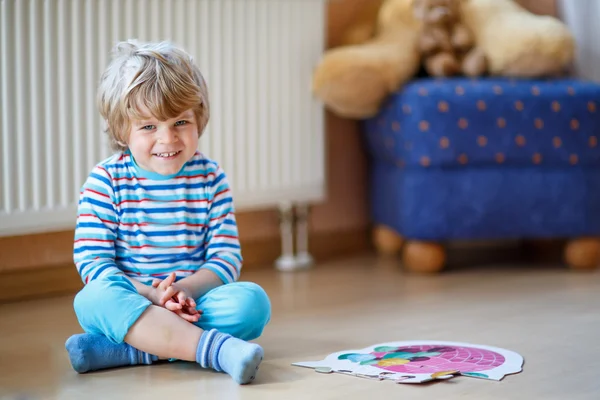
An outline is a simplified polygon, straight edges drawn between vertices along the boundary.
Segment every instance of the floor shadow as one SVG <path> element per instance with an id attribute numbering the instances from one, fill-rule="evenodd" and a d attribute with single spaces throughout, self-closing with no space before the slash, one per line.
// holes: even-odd
<path id="1" fill-rule="evenodd" d="M 478 270 L 517 270 L 521 271 L 525 268 L 529 270 L 568 270 L 563 259 L 564 240 L 540 240 L 538 241 L 522 241 L 509 245 L 494 245 L 494 243 L 470 247 L 466 246 L 453 247 L 449 246 L 447 250 L 447 265 L 444 271 L 451 272 L 460 272 Z"/>

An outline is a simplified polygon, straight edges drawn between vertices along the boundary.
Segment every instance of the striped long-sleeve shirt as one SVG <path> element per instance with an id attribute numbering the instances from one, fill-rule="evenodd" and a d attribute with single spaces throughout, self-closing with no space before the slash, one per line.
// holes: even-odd
<path id="1" fill-rule="evenodd" d="M 219 165 L 198 151 L 177 175 L 164 177 L 141 170 L 128 153 L 116 155 L 96 165 L 81 189 L 74 243 L 74 261 L 84 284 L 107 275 L 123 273 L 147 284 L 155 278 L 162 279 L 174 271 L 179 280 L 203 268 L 209 269 L 218 275 L 225 284 L 239 279 L 242 259 L 231 192 L 226 175 Z"/>

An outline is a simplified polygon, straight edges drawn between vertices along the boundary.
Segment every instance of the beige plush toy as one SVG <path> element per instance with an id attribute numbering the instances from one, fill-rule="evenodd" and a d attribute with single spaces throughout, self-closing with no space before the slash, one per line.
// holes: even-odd
<path id="1" fill-rule="evenodd" d="M 419 49 L 419 42 L 424 24 L 415 16 L 413 0 L 385 0 L 379 11 L 374 35 L 365 42 L 340 47 L 329 50 L 316 68 L 313 79 L 313 92 L 333 112 L 341 116 L 356 119 L 366 118 L 374 115 L 378 112 L 382 102 L 390 93 L 397 90 L 418 72 L 422 59 Z M 474 44 L 485 57 L 487 72 L 493 75 L 519 77 L 538 77 L 558 74 L 573 61 L 575 50 L 574 39 L 564 23 L 553 17 L 535 15 L 511 0 L 460 0 L 462 20 L 465 26 L 474 35 Z"/>
<path id="2" fill-rule="evenodd" d="M 466 24 L 474 33 L 477 43 L 484 51 L 489 63 L 490 73 L 494 75 L 517 77 L 533 77 L 552 76 L 561 74 L 574 60 L 576 45 L 574 37 L 563 22 L 553 16 L 542 16 L 533 14 L 512 0 L 463 0 L 463 18 Z"/>
<path id="3" fill-rule="evenodd" d="M 467 76 L 474 77 L 484 74 L 486 69 L 486 62 L 484 52 L 475 46 L 475 39 L 472 33 L 464 24 L 461 17 L 461 0 L 413 0 L 414 13 L 421 24 L 418 42 L 418 47 L 425 70 L 431 76 L 443 77 L 463 74 Z"/>
<path id="4" fill-rule="evenodd" d="M 416 45 L 418 34 L 419 24 L 413 15 L 411 0 L 385 0 L 379 11 L 374 36 L 364 43 L 341 46 L 328 51 L 316 69 L 313 79 L 313 91 L 333 112 L 339 115 L 356 119 L 375 114 L 378 110 L 382 100 L 402 83 L 414 76 L 419 67 L 420 59 Z"/>

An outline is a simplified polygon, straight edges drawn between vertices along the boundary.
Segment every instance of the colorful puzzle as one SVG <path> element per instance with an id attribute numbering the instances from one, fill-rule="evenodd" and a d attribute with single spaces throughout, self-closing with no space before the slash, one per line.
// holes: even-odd
<path id="1" fill-rule="evenodd" d="M 379 344 L 360 350 L 348 350 L 334 353 L 319 361 L 296 362 L 291 365 L 313 368 L 318 372 L 333 372 L 368 378 L 383 380 L 391 380 L 401 383 L 419 383 L 442 379 L 449 379 L 459 375 L 500 381 L 505 375 L 517 373 L 522 371 L 523 359 L 519 354 L 508 350 L 489 346 L 452 342 L 434 341 L 406 341 Z"/>

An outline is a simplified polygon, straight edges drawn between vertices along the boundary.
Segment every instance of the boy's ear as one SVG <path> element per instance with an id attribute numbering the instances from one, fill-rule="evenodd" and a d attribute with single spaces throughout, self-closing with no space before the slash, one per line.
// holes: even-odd
<path id="1" fill-rule="evenodd" d="M 128 147 L 126 141 L 127 141 L 127 137 L 118 137 L 114 132 L 112 136 L 114 141 L 114 142 L 120 146 L 126 148 Z"/>

